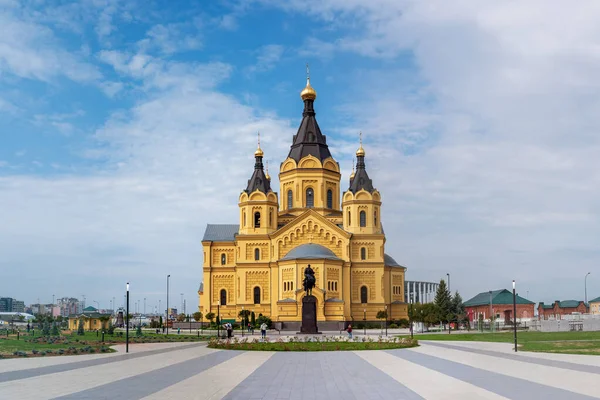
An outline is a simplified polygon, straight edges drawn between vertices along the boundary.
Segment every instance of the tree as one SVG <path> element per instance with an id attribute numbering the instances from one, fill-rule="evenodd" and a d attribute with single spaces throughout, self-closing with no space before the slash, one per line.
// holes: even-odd
<path id="1" fill-rule="evenodd" d="M 108 334 L 112 335 L 114 334 L 114 330 L 115 328 L 112 322 L 112 318 L 111 320 L 109 320 L 108 328 L 107 330 Z"/>
<path id="2" fill-rule="evenodd" d="M 457 290 L 452 299 L 452 309 L 453 319 L 457 321 L 457 324 L 462 324 L 467 318 L 466 311 L 463 302 L 462 298 Z"/>
<path id="3" fill-rule="evenodd" d="M 182 313 L 177 316 L 177 321 L 180 322 L 184 322 L 186 317 L 186 315 Z"/>
<path id="4" fill-rule="evenodd" d="M 252 326 L 256 326 L 256 323 L 255 314 L 252 310 L 251 315 L 251 324 Z"/>
<path id="5" fill-rule="evenodd" d="M 387 322 L 387 311 L 381 310 L 379 310 L 376 315 L 376 318 L 380 320 L 386 319 Z M 383 330 L 383 323 L 381 320 L 381 324 Z"/>
<path id="6" fill-rule="evenodd" d="M 105 329 L 107 325 L 107 323 L 110 319 L 111 318 L 107 315 L 105 315 L 98 318 L 101 322 L 101 329 Z"/>
<path id="7" fill-rule="evenodd" d="M 452 305 L 452 301 L 450 293 L 447 288 L 445 280 L 441 280 L 436 293 L 434 303 L 438 310 L 438 321 L 443 323 L 447 323 L 451 319 Z"/>
<path id="8" fill-rule="evenodd" d="M 140 337 L 143 336 L 142 327 L 141 329 L 141 324 L 138 324 L 136 331 L 136 336 Z"/>
<path id="9" fill-rule="evenodd" d="M 217 316 L 216 319 L 216 324 L 219 325 L 221 324 L 221 321 L 219 316 Z"/>
<path id="10" fill-rule="evenodd" d="M 45 336 L 50 336 L 51 330 L 51 326 L 49 322 L 48 321 L 44 321 L 42 325 L 42 335 Z"/>
<path id="11" fill-rule="evenodd" d="M 83 335 L 85 334 L 84 329 L 84 319 L 80 317 L 78 325 L 77 335 Z"/>
<path id="12" fill-rule="evenodd" d="M 205 318 L 210 321 L 210 322 L 212 325 L 215 318 L 215 313 L 211 312 L 210 312 L 205 315 Z"/>
<path id="13" fill-rule="evenodd" d="M 203 313 L 198 311 L 193 314 L 194 321 L 195 320 L 197 322 L 201 321 L 203 317 Z"/>
<path id="14" fill-rule="evenodd" d="M 238 315 L 242 322 L 242 328 L 248 325 L 248 319 L 250 315 L 250 311 L 248 310 L 241 310 Z"/>
<path id="15" fill-rule="evenodd" d="M 56 322 L 53 322 L 52 327 L 52 336 L 60 336 L 60 332 L 58 328 L 58 326 Z"/>
<path id="16" fill-rule="evenodd" d="M 162 327 L 163 325 L 163 321 L 162 314 L 159 318 L 159 327 Z"/>

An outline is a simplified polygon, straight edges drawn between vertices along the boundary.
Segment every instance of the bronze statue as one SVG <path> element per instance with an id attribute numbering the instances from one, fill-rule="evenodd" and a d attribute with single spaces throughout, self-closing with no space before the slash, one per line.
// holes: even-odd
<path id="1" fill-rule="evenodd" d="M 305 268 L 304 275 L 303 286 L 307 296 L 312 295 L 312 289 L 315 287 L 316 283 L 315 273 L 314 272 L 309 264 L 306 269 Z"/>

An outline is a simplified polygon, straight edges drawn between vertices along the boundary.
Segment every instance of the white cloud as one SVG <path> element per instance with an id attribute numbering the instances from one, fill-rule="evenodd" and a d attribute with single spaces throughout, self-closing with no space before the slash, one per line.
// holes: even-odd
<path id="1" fill-rule="evenodd" d="M 284 52 L 285 48 L 284 46 L 275 44 L 268 44 L 260 47 L 256 52 L 256 63 L 253 65 L 248 67 L 247 70 L 250 73 L 265 72 L 273 69 L 280 60 Z"/>
<path id="2" fill-rule="evenodd" d="M 408 279 L 438 279 L 452 271 L 454 287 L 470 295 L 476 291 L 505 286 L 515 277 L 535 300 L 583 296 L 580 282 L 587 271 L 600 263 L 597 240 L 600 235 L 600 139 L 597 133 L 600 120 L 597 110 L 600 99 L 596 72 L 600 67 L 599 47 L 600 39 L 600 5 L 594 1 L 581 2 L 576 6 L 562 2 L 480 2 L 474 1 L 442 2 L 398 1 L 349 1 L 325 0 L 308 9 L 299 1 L 286 2 L 285 7 L 328 21 L 336 20 L 332 40 L 324 46 L 332 51 L 354 53 L 383 61 L 380 68 L 365 72 L 353 72 L 349 78 L 353 97 L 338 109 L 349 114 L 349 123 L 341 132 L 366 131 L 367 161 L 377 186 L 383 191 L 389 251 L 409 268 Z M 416 72 L 405 66 L 390 68 L 392 59 L 410 60 L 417 67 Z"/>

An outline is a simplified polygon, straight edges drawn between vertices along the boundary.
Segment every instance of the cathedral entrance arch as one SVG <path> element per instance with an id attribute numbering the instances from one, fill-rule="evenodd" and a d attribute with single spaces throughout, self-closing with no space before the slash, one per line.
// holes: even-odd
<path id="1" fill-rule="evenodd" d="M 317 321 L 325 321 L 325 310 L 324 312 L 325 302 L 324 291 L 320 288 L 315 287 L 312 291 L 312 295 L 316 298 L 317 302 L 316 306 L 317 312 Z M 298 306 L 298 310 L 300 317 L 302 314 L 302 306 L 303 302 L 302 301 L 306 294 L 304 290 L 300 289 L 296 291 L 296 299 Z"/>

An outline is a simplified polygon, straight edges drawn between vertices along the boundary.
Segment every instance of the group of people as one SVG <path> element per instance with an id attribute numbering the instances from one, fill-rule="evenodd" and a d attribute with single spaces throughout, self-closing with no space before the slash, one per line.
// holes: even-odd
<path id="1" fill-rule="evenodd" d="M 227 332 L 227 338 L 229 339 L 232 337 L 233 333 L 233 328 L 232 324 L 227 322 L 222 325 L 223 329 Z M 266 335 L 268 327 L 266 323 L 263 322 L 260 326 L 261 336 L 262 338 L 266 338 Z M 250 324 L 248 324 L 248 332 L 252 332 L 253 334 L 254 328 L 251 324 Z"/>

